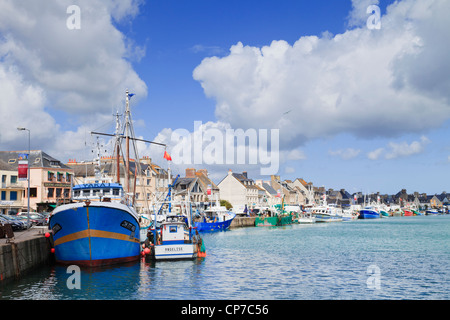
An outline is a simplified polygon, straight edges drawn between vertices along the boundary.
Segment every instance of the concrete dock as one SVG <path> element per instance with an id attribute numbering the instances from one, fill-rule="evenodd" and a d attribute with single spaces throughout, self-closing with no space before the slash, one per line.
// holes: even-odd
<path id="1" fill-rule="evenodd" d="M 248 217 L 244 216 L 242 217 L 238 216 L 236 217 L 235 217 L 230 225 L 230 229 L 234 228 L 247 227 L 254 227 L 255 225 L 255 221 L 256 217 Z"/>
<path id="2" fill-rule="evenodd" d="M 51 252 L 51 237 L 46 239 L 45 233 L 50 231 L 45 227 L 34 227 L 25 231 L 14 231 L 14 238 L 10 239 L 4 238 L 0 239 L 0 282 L 18 278 L 40 265 L 53 262 L 53 255 Z"/>

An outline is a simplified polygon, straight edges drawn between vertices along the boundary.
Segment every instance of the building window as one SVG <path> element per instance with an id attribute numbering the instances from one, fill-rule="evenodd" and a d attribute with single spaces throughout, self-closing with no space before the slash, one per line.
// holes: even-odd
<path id="1" fill-rule="evenodd" d="M 17 182 L 17 176 L 12 175 L 10 178 L 11 184 L 16 184 Z"/>
<path id="2" fill-rule="evenodd" d="M 54 196 L 54 188 L 48 188 L 48 198 L 53 198 Z"/>
<path id="3" fill-rule="evenodd" d="M 56 188 L 56 198 L 60 198 L 61 196 L 62 189 L 60 188 Z"/>
<path id="4" fill-rule="evenodd" d="M 54 173 L 49 171 L 48 172 L 48 178 L 47 176 L 48 181 L 53 181 Z"/>
<path id="5" fill-rule="evenodd" d="M 17 200 L 17 191 L 10 191 L 10 200 L 15 201 Z"/>
<path id="6" fill-rule="evenodd" d="M 68 188 L 64 189 L 64 198 L 69 198 L 70 196 L 69 197 L 70 193 L 70 189 L 66 189 Z"/>
<path id="7" fill-rule="evenodd" d="M 1 191 L 1 200 L 6 200 L 6 191 Z"/>
<path id="8" fill-rule="evenodd" d="M 57 175 L 57 181 L 60 182 L 61 182 L 62 178 L 62 174 L 58 172 Z"/>
<path id="9" fill-rule="evenodd" d="M 30 198 L 36 198 L 37 196 L 37 188 L 30 188 Z"/>

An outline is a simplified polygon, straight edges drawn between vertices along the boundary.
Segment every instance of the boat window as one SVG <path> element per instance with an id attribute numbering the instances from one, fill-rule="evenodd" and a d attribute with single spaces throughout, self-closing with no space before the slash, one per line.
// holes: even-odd
<path id="1" fill-rule="evenodd" d="M 170 226 L 169 231 L 171 233 L 176 233 L 177 231 L 177 226 Z"/>
<path id="2" fill-rule="evenodd" d="M 93 189 L 93 196 L 96 196 L 100 194 L 100 190 L 98 189 Z"/>
<path id="3" fill-rule="evenodd" d="M 82 196 L 90 196 L 90 190 L 82 190 Z"/>
<path id="4" fill-rule="evenodd" d="M 79 197 L 80 196 L 80 192 L 81 191 L 77 190 L 75 191 L 74 192 L 74 197 Z"/>
<path id="5" fill-rule="evenodd" d="M 120 195 L 120 189 L 115 189 L 117 188 L 113 189 L 113 195 Z"/>

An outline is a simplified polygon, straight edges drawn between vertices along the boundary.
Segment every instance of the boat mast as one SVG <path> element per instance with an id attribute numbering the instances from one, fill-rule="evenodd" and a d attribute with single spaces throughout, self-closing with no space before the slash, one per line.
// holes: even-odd
<path id="1" fill-rule="evenodd" d="M 121 184 L 120 183 L 120 128 L 119 113 L 117 110 L 116 115 L 116 134 L 115 132 L 116 139 L 116 143 L 115 141 L 116 147 L 116 162 L 117 170 L 116 174 L 118 175 L 116 177 L 117 183 Z"/>
<path id="2" fill-rule="evenodd" d="M 130 166 L 129 157 L 129 129 L 130 125 L 129 121 L 130 117 L 129 102 L 129 93 L 127 88 L 126 93 L 126 99 L 125 122 L 126 130 L 125 128 L 126 142 L 126 167 L 125 184 L 125 188 L 127 191 L 128 194 L 130 190 L 129 181 L 129 164 Z"/>

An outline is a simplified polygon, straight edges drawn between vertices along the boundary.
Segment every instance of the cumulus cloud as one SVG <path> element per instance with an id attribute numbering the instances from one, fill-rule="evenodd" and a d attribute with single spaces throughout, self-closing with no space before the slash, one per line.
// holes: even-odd
<path id="1" fill-rule="evenodd" d="M 371 151 L 367 153 L 367 157 L 371 160 L 377 160 L 382 155 L 385 150 L 384 148 L 378 148 L 378 149 Z"/>
<path id="2" fill-rule="evenodd" d="M 404 157 L 413 155 L 421 153 L 425 150 L 425 146 L 430 143 L 430 140 L 424 136 L 422 136 L 419 141 L 415 141 L 410 144 L 405 142 L 399 143 L 390 142 L 389 145 L 390 151 L 386 155 L 386 159 L 394 159 L 400 157 Z"/>
<path id="3" fill-rule="evenodd" d="M 216 100 L 215 113 L 219 120 L 240 128 L 280 128 L 281 149 L 298 147 L 313 139 L 348 133 L 361 138 L 384 137 L 397 137 L 405 133 L 422 133 L 429 129 L 438 127 L 450 117 L 450 59 L 448 55 L 450 43 L 450 20 L 446 19 L 450 11 L 450 2 L 443 0 L 403 0 L 390 5 L 382 19 L 382 29 L 370 31 L 362 21 L 369 16 L 363 10 L 367 1 L 353 1 L 354 9 L 350 16 L 353 25 L 359 26 L 334 36 L 303 36 L 292 45 L 281 39 L 261 48 L 245 45 L 240 42 L 232 46 L 227 56 L 205 58 L 193 72 L 193 76 L 201 85 L 206 95 Z"/>
<path id="4" fill-rule="evenodd" d="M 167 150 L 172 158 L 171 166 L 177 172 L 183 172 L 187 168 L 193 167 L 198 169 L 205 168 L 213 174 L 221 175 L 226 170 L 230 169 L 235 172 L 248 171 L 254 177 L 265 176 L 278 173 L 289 161 L 298 161 L 306 159 L 304 152 L 298 149 L 290 150 L 279 150 L 277 130 L 249 129 L 233 129 L 229 123 L 209 121 L 205 123 L 196 120 L 190 128 L 166 128 L 160 131 L 153 141 L 166 144 Z M 150 155 L 156 163 L 164 162 L 163 157 L 164 149 L 159 146 L 139 144 L 140 152 Z M 289 171 L 289 167 L 284 168 Z"/>
<path id="5" fill-rule="evenodd" d="M 384 153 L 384 158 L 388 160 L 402 157 L 406 157 L 425 152 L 425 147 L 431 142 L 426 136 L 422 136 L 419 141 L 413 141 L 412 143 L 408 143 L 404 141 L 399 143 L 395 142 L 389 142 L 387 148 L 379 148 L 373 151 L 367 153 L 367 157 L 372 160 L 378 160 Z"/>
<path id="6" fill-rule="evenodd" d="M 3 134 L 0 141 L 3 150 L 15 145 L 21 138 L 15 129 L 18 125 L 30 128 L 35 145 L 50 152 L 59 152 L 63 146 L 73 150 L 73 142 L 84 138 L 84 127 L 66 133 L 64 123 L 70 119 L 71 125 L 90 122 L 94 118 L 104 122 L 106 113 L 111 119 L 111 110 L 123 105 L 126 88 L 133 90 L 137 98 L 146 96 L 148 88 L 133 69 L 126 57 L 143 55 L 142 49 L 127 41 L 123 34 L 113 25 L 113 21 L 120 22 L 133 17 L 138 13 L 140 1 L 132 0 L 123 1 L 115 0 L 84 0 L 76 1 L 76 5 L 80 8 L 80 29 L 71 29 L 67 27 L 67 20 L 71 15 L 66 9 L 75 3 L 68 0 L 57 1 L 53 0 L 28 1 L 20 0 L 5 0 L 0 2 L 0 91 L 1 95 L 8 98 L 0 101 L 0 111 L 4 116 L 0 120 Z"/>

